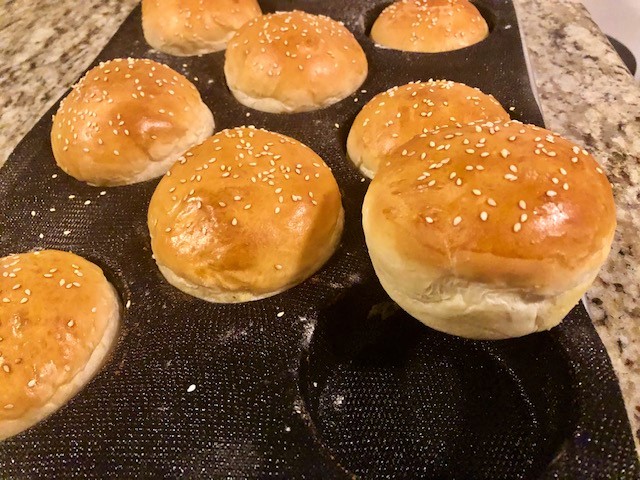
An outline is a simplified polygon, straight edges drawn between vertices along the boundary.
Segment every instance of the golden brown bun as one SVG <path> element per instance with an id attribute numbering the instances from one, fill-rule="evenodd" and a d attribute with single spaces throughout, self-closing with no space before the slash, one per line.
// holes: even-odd
<path id="1" fill-rule="evenodd" d="M 484 94 L 478 89 L 459 83 L 443 80 L 430 80 L 426 82 L 414 82 L 398 87 L 394 87 L 373 97 L 360 112 L 353 123 L 347 142 L 348 156 L 368 178 L 373 178 L 383 157 L 416 135 L 451 125 L 458 126 L 479 121 L 508 121 L 510 117 L 493 96 Z"/>
<path id="2" fill-rule="evenodd" d="M 353 35 L 340 23 L 326 16 L 309 14 L 299 11 L 263 15 L 244 25 L 229 43 L 226 53 L 224 70 L 229 88 L 240 103 L 258 110 L 275 113 L 289 113 L 320 109 L 342 100 L 358 89 L 367 76 L 368 67 L 365 54 Z"/>
<path id="3" fill-rule="evenodd" d="M 53 119 L 51 139 L 54 156 L 61 169 L 77 179 L 93 185 L 113 186 L 141 182 L 164 174 L 184 151 L 211 135 L 214 127 L 213 116 L 196 89 L 186 78 L 165 65 L 146 59 L 117 59 L 103 63 L 87 72 L 63 101 Z"/>
<path id="4" fill-rule="evenodd" d="M 595 160 L 583 150 L 546 130 L 513 121 L 495 125 L 452 127 L 415 137 L 390 155 L 369 188 L 363 205 L 363 224 L 370 255 L 381 283 L 393 299 L 410 314 L 435 329 L 469 338 L 488 339 L 514 337 L 550 328 L 558 324 L 588 288 L 608 254 L 616 225 L 615 208 L 610 184 Z"/>
<path id="5" fill-rule="evenodd" d="M 104 276 L 100 268 L 84 259 L 71 253 L 51 250 L 7 256 L 0 260 L 0 383 L 0 440 L 13 436 L 35 424 L 57 410 L 86 385 L 101 367 L 116 336 L 119 319 L 119 302 L 114 289 Z"/>
<path id="6" fill-rule="evenodd" d="M 248 21 L 261 14 L 261 10 L 256 0 L 142 0 L 142 22 L 145 38 L 152 47 L 160 51 L 179 56 L 186 56 L 202 54 L 224 50 L 229 40 L 240 27 Z"/>
<path id="7" fill-rule="evenodd" d="M 240 127 L 222 131 L 188 152 L 161 180 L 150 202 L 148 221 L 154 255 L 161 271 L 170 283 L 189 294 L 213 302 L 229 303 L 253 300 L 273 295 L 301 282 L 321 267 L 336 249 L 344 226 L 340 192 L 331 171 L 317 154 L 304 145 L 286 136 L 250 127 Z"/>
<path id="8" fill-rule="evenodd" d="M 380 46 L 406 51 L 432 53 L 450 51 L 466 47 L 479 42 L 487 37 L 489 33 L 487 23 L 475 6 L 466 0 L 400 0 L 387 7 L 376 20 L 371 31 L 371 38 Z"/>

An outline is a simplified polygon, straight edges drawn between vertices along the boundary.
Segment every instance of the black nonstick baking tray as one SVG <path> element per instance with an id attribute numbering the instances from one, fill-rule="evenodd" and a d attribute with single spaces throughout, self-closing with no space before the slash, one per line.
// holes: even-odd
<path id="1" fill-rule="evenodd" d="M 506 342 L 470 341 L 432 331 L 402 312 L 389 300 L 377 281 L 365 248 L 359 210 L 368 184 L 345 157 L 346 136 L 357 112 L 375 93 L 409 81 L 442 78 L 465 82 L 493 95 L 507 107 L 514 106 L 513 118 L 541 125 L 542 119 L 531 89 L 513 4 L 502 0 L 485 0 L 477 3 L 492 28 L 488 39 L 470 48 L 443 54 L 412 54 L 376 48 L 367 36 L 369 27 L 388 1 L 261 0 L 264 11 L 302 9 L 342 20 L 363 45 L 369 61 L 369 75 L 361 91 L 323 111 L 290 115 L 273 115 L 250 110 L 237 103 L 225 86 L 222 53 L 190 58 L 171 57 L 150 50 L 143 39 L 139 6 L 125 22 L 96 61 L 129 56 L 154 58 L 185 74 L 194 82 L 215 114 L 216 130 L 248 123 L 292 136 L 316 150 L 332 168 L 343 195 L 347 221 L 341 246 L 323 269 L 301 285 L 269 299 L 237 305 L 213 305 L 178 292 L 163 280 L 151 256 L 145 211 L 157 180 L 131 186 L 105 189 L 87 186 L 62 173 L 54 163 L 49 142 L 52 108 L 18 146 L 0 173 L 0 254 L 42 248 L 70 249 L 101 265 L 122 296 L 122 326 L 116 347 L 102 372 L 66 406 L 33 429 L 0 444 L 0 478 L 55 478 L 92 477 L 143 478 L 365 478 L 462 478 L 487 479 L 544 478 L 638 478 L 640 469 L 618 384 L 607 355 L 582 305 L 576 307 L 559 328 Z"/>

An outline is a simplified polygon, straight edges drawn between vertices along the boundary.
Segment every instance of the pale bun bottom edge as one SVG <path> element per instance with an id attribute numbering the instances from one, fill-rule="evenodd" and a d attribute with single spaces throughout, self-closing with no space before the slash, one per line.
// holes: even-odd
<path id="1" fill-rule="evenodd" d="M 373 180 L 377 172 L 371 169 L 367 166 L 369 162 L 365 161 L 364 157 L 361 152 L 355 152 L 355 147 L 349 145 L 349 141 L 347 144 L 347 156 L 350 161 L 355 165 L 366 178 Z"/>
<path id="2" fill-rule="evenodd" d="M 297 113 L 313 111 L 323 109 L 341 101 L 353 93 L 359 86 L 359 85 L 352 91 L 346 92 L 342 95 L 327 98 L 320 103 L 313 103 L 307 102 L 299 104 L 295 104 L 284 102 L 275 98 L 269 97 L 253 97 L 236 88 L 229 86 L 231 92 L 239 103 L 247 107 L 260 111 L 270 113 Z"/>
<path id="3" fill-rule="evenodd" d="M 418 267 L 408 265 L 397 258 L 394 266 L 388 255 L 383 260 L 373 252 L 371 256 L 374 268 L 381 284 L 390 297 L 406 312 L 429 327 L 445 333 L 476 340 L 495 340 L 520 337 L 533 333 L 548 330 L 558 325 L 577 303 L 595 279 L 599 268 L 584 275 L 579 283 L 571 289 L 553 294 L 534 294 L 527 289 L 507 288 L 443 276 L 435 271 L 429 272 Z"/>
<path id="4" fill-rule="evenodd" d="M 59 387 L 52 397 L 42 407 L 29 411 L 23 418 L 0 421 L 0 441 L 4 440 L 20 433 L 35 425 L 63 407 L 77 394 L 96 376 L 103 366 L 115 342 L 119 328 L 120 314 L 120 305 L 115 288 L 110 284 L 112 300 L 112 308 L 102 338 L 95 348 L 85 366 L 67 383 Z"/>
<path id="5" fill-rule="evenodd" d="M 201 55 L 218 52 L 226 49 L 228 43 L 235 33 L 235 31 L 231 31 L 221 39 L 213 41 L 209 41 L 201 39 L 190 41 L 184 39 L 184 37 L 175 37 L 176 40 L 182 38 L 183 42 L 171 42 L 172 38 L 167 41 L 163 41 L 160 37 L 153 36 L 145 31 L 145 38 L 148 44 L 154 49 L 160 52 L 180 57 L 185 57 Z"/>

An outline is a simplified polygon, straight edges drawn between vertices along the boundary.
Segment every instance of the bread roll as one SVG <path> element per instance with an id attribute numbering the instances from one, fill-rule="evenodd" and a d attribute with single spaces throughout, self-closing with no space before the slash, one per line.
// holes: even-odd
<path id="1" fill-rule="evenodd" d="M 467 0 L 399 0 L 387 7 L 376 20 L 371 31 L 371 38 L 380 46 L 404 51 L 433 53 L 450 51 L 466 47 L 479 42 L 487 37 L 489 32 L 487 23 L 474 5 Z"/>
<path id="2" fill-rule="evenodd" d="M 77 179 L 93 185 L 110 186 L 130 184 L 161 176 L 185 150 L 210 136 L 214 127 L 213 116 L 196 89 L 187 79 L 167 66 L 150 60 L 132 58 L 111 60 L 89 70 L 62 102 L 53 119 L 51 138 L 54 157 L 61 169 Z"/>
<path id="3" fill-rule="evenodd" d="M 321 267 L 337 248 L 343 226 L 343 212 L 339 190 L 330 170 L 320 157 L 304 145 L 286 136 L 250 127 L 241 127 L 220 132 L 187 153 L 160 182 L 151 200 L 148 216 L 151 244 L 158 266 L 168 282 L 188 294 L 213 302 L 227 303 L 248 301 L 271 296 L 301 282 Z"/>
<path id="4" fill-rule="evenodd" d="M 116 336 L 120 313 L 118 298 L 114 289 L 97 266 L 74 254 L 55 250 L 45 250 L 0 258 L 0 395 L 0 440 L 13 436 L 35 424 L 57 410 L 86 385 L 101 367 Z"/>
<path id="5" fill-rule="evenodd" d="M 244 23 L 261 14 L 260 8 L 256 0 L 142 0 L 142 22 L 145 38 L 152 47 L 163 52 L 179 56 L 186 56 L 202 54 L 224 50 L 229 40 Z"/>
<path id="6" fill-rule="evenodd" d="M 508 121 L 510 117 L 493 96 L 484 94 L 479 90 L 460 83 L 443 80 L 430 80 L 426 82 L 414 82 L 390 89 L 373 97 L 360 112 L 353 123 L 347 142 L 348 156 L 368 178 L 373 178 L 383 157 L 416 135 L 451 125 L 456 126 L 478 121 Z"/>
<path id="7" fill-rule="evenodd" d="M 309 14 L 299 11 L 263 15 L 244 25 L 230 42 L 226 54 L 224 70 L 229 88 L 239 102 L 249 107 L 272 113 L 289 113 L 321 109 L 339 101 L 356 91 L 366 78 L 368 68 L 365 54 L 353 35 L 340 23 L 326 16 Z"/>
<path id="8" fill-rule="evenodd" d="M 589 154 L 572 143 L 546 130 L 512 121 L 507 123 L 446 128 L 417 136 L 390 155 L 369 188 L 363 205 L 363 225 L 370 256 L 381 283 L 392 299 L 410 314 L 430 327 L 444 332 L 475 339 L 497 339 L 520 336 L 555 327 L 579 300 L 593 281 L 610 250 L 616 224 L 615 207 L 610 184 L 598 164 Z"/>

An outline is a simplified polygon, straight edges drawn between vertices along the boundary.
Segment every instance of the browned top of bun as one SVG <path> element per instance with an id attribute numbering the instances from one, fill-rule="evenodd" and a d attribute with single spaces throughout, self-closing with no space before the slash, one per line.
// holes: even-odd
<path id="1" fill-rule="evenodd" d="M 208 125 L 210 135 L 212 127 L 211 114 L 201 101 L 200 94 L 189 80 L 167 66 L 150 59 L 117 59 L 102 63 L 88 71 L 63 101 L 54 117 L 51 135 L 53 152 L 58 165 L 65 171 L 76 178 L 91 183 L 105 185 L 125 184 L 149 167 L 150 163 L 164 161 L 167 153 L 172 151 L 176 143 L 180 143 L 201 129 L 200 123 Z M 193 141 L 176 154 L 173 160 L 195 142 Z"/>
<path id="2" fill-rule="evenodd" d="M 226 53 L 225 72 L 230 89 L 240 91 L 246 96 L 259 99 L 268 98 L 274 99 L 296 110 L 300 106 L 309 110 L 313 105 L 322 106 L 349 95 L 365 80 L 368 68 L 365 54 L 351 32 L 340 23 L 324 15 L 314 15 L 300 11 L 290 11 L 263 15 L 244 25 L 229 43 Z"/>
<path id="3" fill-rule="evenodd" d="M 299 281 L 317 267 L 318 256 L 332 243 L 342 212 L 340 193 L 331 171 L 319 156 L 302 143 L 283 135 L 251 127 L 240 127 L 222 131 L 188 152 L 161 180 L 150 202 L 148 220 L 154 254 L 158 262 L 189 282 L 220 291 L 250 292 L 256 296 L 276 291 Z"/>
<path id="4" fill-rule="evenodd" d="M 373 25 L 371 32 L 371 37 L 377 44 L 399 50 L 419 52 L 441 52 L 454 50 L 466 47 L 479 42 L 488 36 L 488 27 L 485 20 L 474 5 L 466 0 L 400 0 L 387 7 L 380 15 Z"/>
<path id="5" fill-rule="evenodd" d="M 493 96 L 482 93 L 479 89 L 470 87 L 464 84 L 443 80 L 430 80 L 426 82 L 414 82 L 401 86 L 394 87 L 373 97 L 358 114 L 350 131 L 347 144 L 349 154 L 352 160 L 366 169 L 375 173 L 383 156 L 412 138 L 416 135 L 447 126 L 457 126 L 478 121 L 507 121 L 511 118 Z"/>
<path id="6" fill-rule="evenodd" d="M 72 253 L 50 250 L 3 257 L 0 262 L 0 376 L 0 428 L 4 422 L 24 418 L 33 410 L 40 409 L 49 402 L 60 387 L 73 381 L 74 377 L 83 371 L 95 349 L 101 342 L 110 323 L 118 313 L 118 304 L 113 290 L 99 267 Z"/>
<path id="7" fill-rule="evenodd" d="M 477 126 L 451 127 L 416 137 L 391 154 L 376 176 L 367 194 L 372 224 L 378 218 L 394 225 L 395 245 L 403 254 L 423 264 L 449 271 L 452 275 L 470 280 L 516 287 L 562 289 L 574 286 L 582 275 L 592 275 L 606 258 L 616 225 L 615 208 L 610 184 L 595 159 L 572 143 L 544 129 L 512 121 L 504 124 Z"/>
<path id="8" fill-rule="evenodd" d="M 261 10 L 256 0 L 142 0 L 142 14 L 145 36 L 151 45 L 160 50 L 177 55 L 191 55 L 220 50 L 237 29 L 249 20 L 261 14 Z"/>

